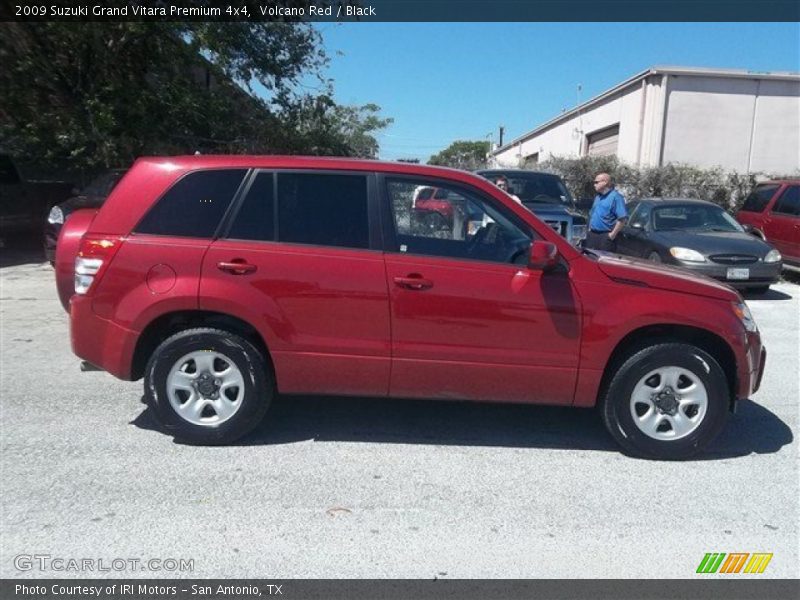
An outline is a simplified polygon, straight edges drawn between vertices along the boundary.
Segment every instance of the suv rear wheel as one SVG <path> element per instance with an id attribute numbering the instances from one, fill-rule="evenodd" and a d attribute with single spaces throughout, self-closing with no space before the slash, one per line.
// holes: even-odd
<path id="1" fill-rule="evenodd" d="M 604 421 L 611 435 L 630 453 L 640 457 L 673 460 L 688 458 L 704 449 L 718 434 L 725 424 L 729 399 L 728 383 L 721 367 L 713 357 L 701 349 L 686 343 L 662 343 L 641 350 L 629 356 L 614 374 L 602 403 Z"/>
<path id="2" fill-rule="evenodd" d="M 274 384 L 262 353 L 248 341 L 237 335 L 221 330 L 209 328 L 196 328 L 177 333 L 160 344 L 151 357 L 145 372 L 145 395 L 166 429 L 178 439 L 195 444 L 225 444 L 235 441 L 255 428 L 262 419 L 274 395 Z"/>

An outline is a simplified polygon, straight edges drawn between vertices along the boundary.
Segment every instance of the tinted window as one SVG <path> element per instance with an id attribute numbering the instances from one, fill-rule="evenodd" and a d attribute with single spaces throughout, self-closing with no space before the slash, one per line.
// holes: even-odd
<path id="1" fill-rule="evenodd" d="M 430 211 L 417 209 L 414 204 L 414 196 L 418 183 L 407 180 L 389 180 L 387 184 L 393 219 L 396 241 L 395 252 L 520 264 L 526 263 L 531 239 L 530 233 L 525 233 L 507 217 L 481 197 L 460 188 L 442 186 L 436 188 L 442 191 L 449 209 L 434 214 Z"/>
<path id="2" fill-rule="evenodd" d="M 192 237 L 212 237 L 241 182 L 246 172 L 243 168 L 235 170 L 211 170 L 189 173 L 174 184 L 141 221 L 135 231 L 139 233 Z"/>
<path id="3" fill-rule="evenodd" d="M 775 185 L 762 185 L 756 187 L 756 189 L 748 195 L 743 204 L 741 210 L 751 212 L 762 212 L 769 202 L 775 192 L 779 186 Z"/>
<path id="4" fill-rule="evenodd" d="M 235 239 L 270 241 L 275 239 L 274 232 L 274 190 L 272 173 L 259 173 L 248 190 L 247 195 L 231 227 L 228 237 Z"/>
<path id="5" fill-rule="evenodd" d="M 357 248 L 369 248 L 369 237 L 366 177 L 358 175 L 319 174 L 282 174 L 278 174 L 278 239 L 283 242 L 289 242 Z"/>
<path id="6" fill-rule="evenodd" d="M 772 212 L 796 216 L 800 216 L 800 187 L 796 186 L 791 186 L 784 191 L 781 197 Z"/>

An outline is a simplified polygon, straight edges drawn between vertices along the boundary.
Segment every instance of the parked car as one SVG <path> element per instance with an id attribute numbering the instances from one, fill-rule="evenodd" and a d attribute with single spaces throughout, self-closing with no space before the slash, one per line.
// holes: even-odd
<path id="1" fill-rule="evenodd" d="M 72 183 L 57 181 L 29 181 L 22 178 L 10 155 L 0 154 L 0 237 L 14 234 L 34 232 L 41 228 L 45 217 L 52 206 L 66 198 L 73 188 Z"/>
<path id="2" fill-rule="evenodd" d="M 579 250 L 486 179 L 461 171 L 408 164 L 305 157 L 193 156 L 139 159 L 98 211 L 77 210 L 66 223 L 57 250 L 57 278 L 75 278 L 69 305 L 72 348 L 79 358 L 124 380 L 144 379 L 145 396 L 166 429 L 180 439 L 201 444 L 229 443 L 250 432 L 261 420 L 275 394 L 315 394 L 552 404 L 590 407 L 599 404 L 609 434 L 634 455 L 671 459 L 684 458 L 702 450 L 722 430 L 729 410 L 758 389 L 766 358 L 758 329 L 740 295 L 728 286 L 678 270 Z M 448 234 L 413 230 L 407 218 L 419 186 L 447 189 L 452 198 L 486 214 L 478 228 L 456 227 Z"/>
<path id="3" fill-rule="evenodd" d="M 780 252 L 767 243 L 745 232 L 741 225 L 721 207 L 713 203 L 699 200 L 668 198 L 650 198 L 628 203 L 629 218 L 618 239 L 617 250 L 620 254 L 644 258 L 654 262 L 677 266 L 724 282 L 736 288 L 765 293 L 771 284 L 779 281 L 782 263 Z"/>
<path id="4" fill-rule="evenodd" d="M 54 265 L 56 246 L 61 229 L 65 220 L 73 211 L 83 208 L 99 208 L 117 183 L 125 173 L 125 169 L 113 169 L 98 176 L 87 186 L 77 194 L 54 206 L 49 211 L 44 228 L 44 239 L 43 243 L 46 259 Z"/>
<path id="5" fill-rule="evenodd" d="M 576 246 L 587 236 L 587 218 L 578 212 L 574 199 L 560 177 L 554 174 L 512 169 L 477 170 L 477 174 L 493 181 L 502 176 L 509 181 L 509 193 L 517 196 L 525 207 L 538 216 L 550 227 Z"/>
<path id="6" fill-rule="evenodd" d="M 737 216 L 737 220 L 752 233 L 774 245 L 782 254 L 784 268 L 800 271 L 800 180 L 769 181 L 757 185 L 753 192 L 749 194 Z"/>
<path id="7" fill-rule="evenodd" d="M 453 205 L 447 198 L 448 190 L 426 186 L 419 186 L 414 193 L 412 204 L 412 208 L 415 213 L 415 217 L 425 227 L 433 231 L 451 228 L 453 224 L 453 217 L 454 209 Z"/>

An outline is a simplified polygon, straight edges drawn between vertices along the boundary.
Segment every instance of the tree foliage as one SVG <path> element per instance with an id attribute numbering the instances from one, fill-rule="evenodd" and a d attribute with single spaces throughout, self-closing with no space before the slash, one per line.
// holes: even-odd
<path id="1" fill-rule="evenodd" d="M 371 133 L 390 122 L 379 117 L 377 106 L 350 107 L 337 105 L 331 100 L 332 86 L 320 75 L 327 61 L 318 32 L 307 23 L 169 22 L 67 23 L 1 23 L 0 32 L 0 145 L 14 154 L 84 168 L 124 166 L 140 155 L 203 152 L 283 152 L 374 157 L 379 147 Z M 317 82 L 317 97 L 299 90 L 314 77 Z"/>
<path id="2" fill-rule="evenodd" d="M 491 146 L 488 141 L 455 141 L 449 146 L 437 154 L 433 155 L 427 163 L 431 165 L 444 166 L 468 170 L 474 170 L 482 168 L 486 166 L 486 158 Z"/>

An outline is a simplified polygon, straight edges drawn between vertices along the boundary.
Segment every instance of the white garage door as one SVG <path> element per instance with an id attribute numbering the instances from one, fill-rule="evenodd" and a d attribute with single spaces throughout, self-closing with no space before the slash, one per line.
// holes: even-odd
<path id="1" fill-rule="evenodd" d="M 587 135 L 587 155 L 591 156 L 614 155 L 617 153 L 619 134 L 619 124 Z"/>

